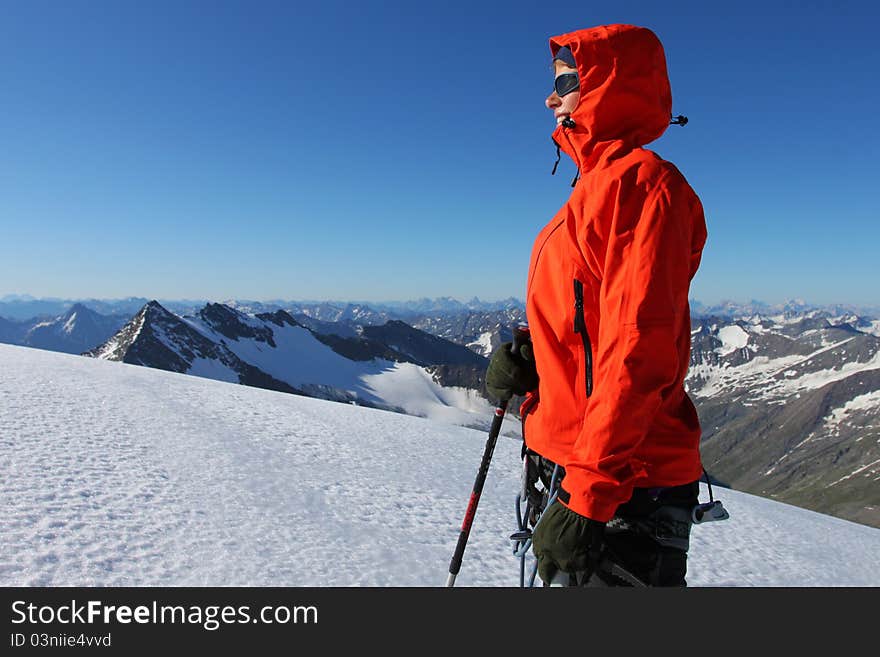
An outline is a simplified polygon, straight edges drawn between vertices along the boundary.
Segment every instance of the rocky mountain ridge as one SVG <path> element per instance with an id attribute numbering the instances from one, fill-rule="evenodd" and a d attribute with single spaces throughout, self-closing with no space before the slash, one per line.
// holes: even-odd
<path id="1" fill-rule="evenodd" d="M 489 404 L 479 390 L 487 361 L 473 351 L 395 321 L 380 327 L 365 327 L 357 337 L 317 334 L 283 310 L 250 315 L 223 304 L 209 303 L 193 315 L 177 316 L 154 300 L 145 305 L 132 320 L 108 341 L 84 355 L 282 391 L 404 412 L 427 405 L 451 406 L 466 414 L 476 406 L 486 411 L 478 424 L 487 419 Z M 480 385 L 468 390 L 462 381 L 474 381 Z"/>
<path id="2" fill-rule="evenodd" d="M 702 455 L 708 471 L 732 487 L 875 526 L 880 524 L 880 337 L 855 327 L 861 323 L 857 317 L 833 318 L 822 312 L 793 317 L 707 318 L 693 320 L 691 363 L 686 383 L 703 425 Z"/>

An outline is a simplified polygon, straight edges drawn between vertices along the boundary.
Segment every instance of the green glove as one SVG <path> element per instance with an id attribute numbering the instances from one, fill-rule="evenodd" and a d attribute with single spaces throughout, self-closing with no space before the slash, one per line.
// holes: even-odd
<path id="1" fill-rule="evenodd" d="M 532 537 L 532 547 L 538 562 L 538 572 L 542 582 L 549 583 L 557 571 L 573 573 L 595 569 L 602 549 L 605 524 L 580 515 L 558 501 L 549 506 L 540 519 Z"/>
<path id="2" fill-rule="evenodd" d="M 489 394 L 500 401 L 507 401 L 514 395 L 524 395 L 538 386 L 538 376 L 530 342 L 521 345 L 518 353 L 511 352 L 512 342 L 505 342 L 498 347 L 492 355 L 486 374 L 486 389 Z"/>

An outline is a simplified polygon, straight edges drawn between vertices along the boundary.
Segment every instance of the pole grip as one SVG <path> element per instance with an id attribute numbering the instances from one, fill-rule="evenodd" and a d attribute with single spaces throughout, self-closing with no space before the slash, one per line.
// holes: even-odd
<path id="1" fill-rule="evenodd" d="M 520 348 L 531 340 L 528 326 L 522 323 L 513 328 L 513 342 L 511 348 L 511 352 L 514 354 L 519 355 Z"/>

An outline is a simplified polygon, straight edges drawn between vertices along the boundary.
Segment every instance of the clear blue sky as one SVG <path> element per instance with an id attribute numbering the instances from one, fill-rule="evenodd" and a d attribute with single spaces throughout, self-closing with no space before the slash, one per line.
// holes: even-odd
<path id="1" fill-rule="evenodd" d="M 676 112 L 690 116 L 687 128 L 672 127 L 651 148 L 680 167 L 704 202 L 710 236 L 691 296 L 703 301 L 801 298 L 818 303 L 880 304 L 880 213 L 878 209 L 878 8 L 870 2 L 571 2 L 338 2 L 0 1 L 0 292 L 64 297 L 249 298 L 397 300 L 428 296 L 523 298 L 531 241 L 568 195 L 574 165 L 565 160 L 553 178 L 552 117 L 542 104 L 551 84 L 547 40 L 553 34 L 610 22 L 636 23 L 654 29 L 666 48 Z"/>

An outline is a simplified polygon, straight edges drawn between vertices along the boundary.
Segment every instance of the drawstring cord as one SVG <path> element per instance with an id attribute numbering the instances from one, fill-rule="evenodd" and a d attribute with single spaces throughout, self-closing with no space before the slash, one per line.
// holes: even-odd
<path id="1" fill-rule="evenodd" d="M 670 124 L 684 126 L 688 123 L 688 117 L 681 115 L 671 117 Z M 559 144 L 554 140 L 553 140 L 556 147 L 556 160 L 551 171 L 551 175 L 555 175 L 561 157 Z M 574 121 L 567 117 L 562 124 L 566 127 L 574 127 Z M 580 172 L 578 171 L 572 180 L 571 187 L 575 187 L 580 177 Z M 710 490 L 710 497 L 711 495 L 711 488 Z"/>
<path id="2" fill-rule="evenodd" d="M 556 159 L 554 163 L 553 167 L 551 171 L 551 175 L 555 175 L 556 172 L 561 159 L 561 148 L 559 144 L 554 139 L 552 140 L 556 147 Z M 571 183 L 571 187 L 575 187 L 580 177 L 580 171 L 577 172 Z M 570 125 L 564 122 L 562 123 L 566 127 L 573 127 L 573 120 Z M 566 119 L 566 121 L 571 121 L 570 119 Z"/>

